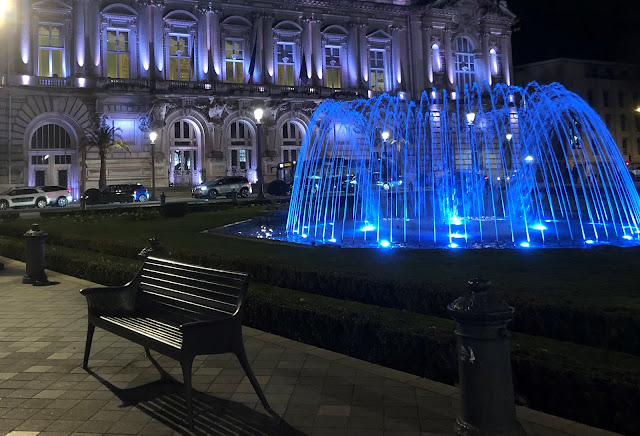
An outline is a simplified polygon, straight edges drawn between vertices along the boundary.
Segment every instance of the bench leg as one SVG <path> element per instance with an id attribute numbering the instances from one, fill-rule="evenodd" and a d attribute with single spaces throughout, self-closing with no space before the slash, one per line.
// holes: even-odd
<path id="1" fill-rule="evenodd" d="M 271 409 L 261 388 L 249 364 L 243 344 L 241 344 L 235 353 L 240 363 L 251 383 L 263 406 L 269 413 L 274 414 L 275 412 Z"/>
<path id="2" fill-rule="evenodd" d="M 189 427 L 192 431 L 194 426 L 193 420 L 192 397 L 191 388 L 192 382 L 192 370 L 193 356 L 187 359 L 180 362 L 182 370 L 187 403 L 187 408 Z"/>
<path id="3" fill-rule="evenodd" d="M 88 324 L 87 336 L 86 341 L 84 357 L 83 363 L 83 367 L 84 369 L 88 369 L 88 360 L 89 358 L 93 335 L 94 334 L 95 326 L 91 324 Z"/>

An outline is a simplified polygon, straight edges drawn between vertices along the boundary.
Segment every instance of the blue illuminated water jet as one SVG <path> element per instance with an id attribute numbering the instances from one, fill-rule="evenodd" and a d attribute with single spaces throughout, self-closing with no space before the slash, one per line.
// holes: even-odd
<path id="1" fill-rule="evenodd" d="M 286 239 L 303 243 L 335 243 L 344 246 L 461 247 L 509 247 L 582 246 L 593 243 L 633 245 L 639 240 L 640 198 L 618 148 L 601 119 L 581 98 L 558 84 L 542 86 L 533 83 L 525 88 L 501 85 L 492 88 L 476 84 L 455 101 L 444 91 L 423 92 L 420 101 L 416 102 L 385 94 L 376 98 L 347 102 L 325 101 L 314 113 L 300 153 L 286 227 Z"/>

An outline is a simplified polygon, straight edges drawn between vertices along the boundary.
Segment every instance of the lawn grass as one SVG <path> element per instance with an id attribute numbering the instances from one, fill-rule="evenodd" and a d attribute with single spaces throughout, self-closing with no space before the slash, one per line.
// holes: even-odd
<path id="1" fill-rule="evenodd" d="M 363 276 L 431 283 L 457 293 L 465 292 L 467 279 L 480 276 L 491 280 L 496 293 L 529 297 L 562 305 L 592 306 L 607 311 L 640 311 L 640 297 L 638 287 L 640 248 L 624 248 L 607 246 L 570 249 L 520 249 L 440 250 L 396 249 L 390 250 L 348 249 L 326 246 L 294 246 L 230 236 L 216 232 L 200 233 L 227 224 L 252 218 L 264 207 L 253 206 L 210 212 L 192 213 L 180 218 L 166 218 L 158 215 L 150 219 L 138 219 L 137 214 L 113 215 L 53 216 L 39 220 L 42 229 L 58 237 L 69 235 L 123 243 L 143 249 L 150 237 L 157 237 L 168 250 L 189 249 L 249 260 L 269 259 L 275 263 L 303 267 L 325 271 L 341 271 Z M 26 221 L 17 220 L 2 223 L 2 235 L 20 236 L 29 226 Z"/>

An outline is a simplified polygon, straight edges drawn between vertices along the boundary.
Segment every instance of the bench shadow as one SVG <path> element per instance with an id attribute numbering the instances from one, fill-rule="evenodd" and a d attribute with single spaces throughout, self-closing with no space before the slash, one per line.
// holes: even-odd
<path id="1" fill-rule="evenodd" d="M 244 404 L 218 398 L 210 394 L 192 390 L 194 425 L 193 431 L 189 429 L 186 403 L 183 384 L 164 372 L 159 380 L 130 388 L 119 388 L 89 369 L 88 373 L 104 385 L 122 401 L 121 407 L 134 407 L 180 434 L 191 435 L 208 435 L 213 434 L 221 436 L 231 435 L 262 436 L 306 436 L 304 432 L 295 429 L 278 416 L 274 417 L 252 409 Z"/>

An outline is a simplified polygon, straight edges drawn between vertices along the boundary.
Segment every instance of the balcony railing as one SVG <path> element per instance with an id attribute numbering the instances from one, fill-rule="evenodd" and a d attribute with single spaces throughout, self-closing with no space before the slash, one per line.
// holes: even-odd
<path id="1" fill-rule="evenodd" d="M 140 79 L 104 78 L 69 78 L 43 77 L 23 75 L 15 77 L 14 83 L 24 86 L 63 87 L 94 88 L 117 92 L 122 91 L 133 92 L 137 91 L 161 93 L 169 93 L 205 95 L 254 96 L 271 96 L 325 98 L 367 98 L 368 90 L 356 88 L 351 89 L 344 88 L 338 89 L 316 86 L 293 86 L 273 84 L 253 84 L 243 83 L 207 82 Z"/>
<path id="2" fill-rule="evenodd" d="M 36 77 L 36 83 L 38 86 L 55 87 L 69 87 L 72 83 L 70 78 L 46 77 Z"/>

